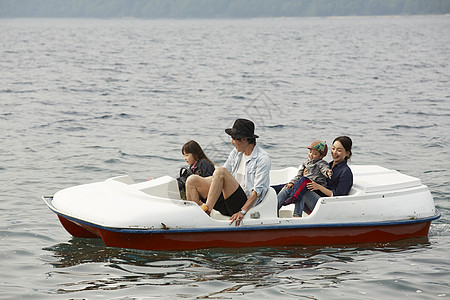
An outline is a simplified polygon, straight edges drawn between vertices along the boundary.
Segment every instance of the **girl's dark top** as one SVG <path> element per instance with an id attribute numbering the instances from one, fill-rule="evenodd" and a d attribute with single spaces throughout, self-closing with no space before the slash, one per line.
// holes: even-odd
<path id="1" fill-rule="evenodd" d="M 203 177 L 207 177 L 212 175 L 215 169 L 213 164 L 208 161 L 208 160 L 203 159 L 199 161 L 198 161 L 192 165 L 191 164 L 188 168 L 184 167 L 180 169 L 180 177 L 177 178 L 178 186 L 180 192 L 180 196 L 182 199 L 186 199 L 186 194 L 185 187 L 187 179 L 190 175 L 195 174 Z"/>
<path id="2" fill-rule="evenodd" d="M 191 174 L 195 174 L 204 177 L 212 176 L 215 170 L 214 165 L 209 162 L 209 161 L 205 159 L 201 159 L 189 167 Z"/>
<path id="3" fill-rule="evenodd" d="M 353 175 L 351 170 L 347 163 L 347 161 L 343 161 L 334 166 L 332 170 L 332 175 L 331 179 L 327 178 L 327 185 L 328 189 L 332 191 L 334 196 L 339 196 L 348 195 L 353 184 Z M 330 169 L 332 168 L 333 162 L 332 160 L 329 164 Z"/>

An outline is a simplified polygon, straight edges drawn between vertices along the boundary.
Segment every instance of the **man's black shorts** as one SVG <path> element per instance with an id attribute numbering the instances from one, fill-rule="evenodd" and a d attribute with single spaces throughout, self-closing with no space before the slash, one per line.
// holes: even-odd
<path id="1" fill-rule="evenodd" d="M 231 216 L 236 213 L 239 212 L 246 202 L 247 201 L 247 197 L 244 191 L 240 185 L 237 189 L 231 196 L 226 199 L 225 200 L 222 193 L 219 198 L 214 207 L 214 209 L 218 211 L 222 214 L 224 215 Z"/>

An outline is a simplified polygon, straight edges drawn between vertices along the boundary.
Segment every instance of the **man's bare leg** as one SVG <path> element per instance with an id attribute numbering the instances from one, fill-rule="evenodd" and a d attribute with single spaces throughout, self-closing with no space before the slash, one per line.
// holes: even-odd
<path id="1" fill-rule="evenodd" d="M 203 177 L 194 174 L 194 175 L 189 176 L 186 182 L 186 197 L 188 201 L 192 201 L 198 204 L 199 205 L 204 204 L 200 201 L 199 196 L 200 195 L 204 198 L 208 197 L 208 193 L 210 188 L 212 177 Z"/>
<path id="2" fill-rule="evenodd" d="M 236 180 L 227 169 L 223 167 L 218 167 L 215 171 L 212 177 L 211 183 L 209 188 L 209 192 L 208 192 L 206 205 L 208 208 L 209 213 L 213 208 L 222 192 L 225 199 L 226 199 L 232 195 L 236 191 L 239 186 L 239 184 Z"/>

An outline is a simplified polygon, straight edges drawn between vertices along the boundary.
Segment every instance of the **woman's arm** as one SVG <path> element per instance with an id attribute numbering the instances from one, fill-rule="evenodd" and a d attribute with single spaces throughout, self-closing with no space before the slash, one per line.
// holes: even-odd
<path id="1" fill-rule="evenodd" d="M 338 176 L 336 186 L 331 190 L 315 182 L 312 182 L 306 185 L 309 190 L 319 190 L 324 194 L 329 197 L 334 196 L 341 196 L 348 195 L 349 192 L 353 184 L 353 175 L 349 167 L 347 169 L 336 175 L 334 176 Z"/>
<path id="2" fill-rule="evenodd" d="M 333 196 L 333 192 L 327 188 L 313 181 L 309 182 L 311 183 L 307 183 L 307 186 L 308 190 L 313 191 L 318 190 L 322 192 L 322 193 L 328 197 L 329 197 Z"/>

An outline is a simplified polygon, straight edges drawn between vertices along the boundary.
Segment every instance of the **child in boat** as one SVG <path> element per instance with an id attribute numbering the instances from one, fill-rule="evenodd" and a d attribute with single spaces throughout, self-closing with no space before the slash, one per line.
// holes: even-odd
<path id="1" fill-rule="evenodd" d="M 323 158 L 326 156 L 328 148 L 325 141 L 316 140 L 307 148 L 309 149 L 308 160 L 303 163 L 300 167 L 297 174 L 290 182 L 285 185 L 278 195 L 278 210 L 283 206 L 295 203 L 294 217 L 301 217 L 304 205 L 304 201 L 302 199 L 303 194 L 306 190 L 306 184 L 313 181 L 325 186 L 327 185 L 327 177 L 331 179 L 331 170 L 329 169 L 329 165 Z"/>
<path id="2" fill-rule="evenodd" d="M 185 184 L 187 179 L 190 175 L 195 174 L 204 177 L 212 176 L 215 169 L 214 165 L 210 159 L 206 155 L 199 144 L 195 140 L 191 140 L 184 144 L 182 148 L 182 153 L 186 162 L 189 164 L 188 168 L 182 168 L 180 171 L 180 176 L 178 179 L 180 194 L 182 199 L 186 199 L 185 188 Z"/>

